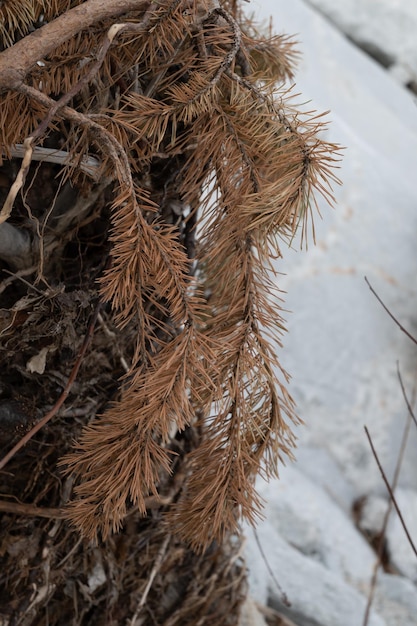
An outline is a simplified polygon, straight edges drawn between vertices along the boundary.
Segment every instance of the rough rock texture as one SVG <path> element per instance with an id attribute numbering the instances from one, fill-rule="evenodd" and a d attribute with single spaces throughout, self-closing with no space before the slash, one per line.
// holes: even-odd
<path id="1" fill-rule="evenodd" d="M 398 570 L 403 575 L 407 577 L 415 583 L 417 583 L 417 558 L 415 553 L 411 550 L 410 545 L 398 516 L 394 513 L 391 517 L 388 525 L 387 534 L 388 549 L 391 556 L 392 563 Z M 396 493 L 396 500 L 409 533 L 413 539 L 415 546 L 417 543 L 417 492 L 409 489 L 399 489 Z"/>
<path id="2" fill-rule="evenodd" d="M 335 2 L 331 0 L 306 0 L 313 6 L 322 12 L 343 32 L 358 45 L 385 67 L 389 68 L 398 79 L 405 83 L 414 83 L 414 91 L 417 86 L 417 40 L 415 35 L 417 28 L 417 4 L 413 2 L 404 2 L 404 0 L 344 0 L 344 2 Z"/>
<path id="3" fill-rule="evenodd" d="M 255 598 L 266 595 L 271 606 L 289 617 L 299 626 L 355 626 L 360 625 L 365 611 L 366 599 L 354 587 L 345 582 L 342 578 L 314 559 L 304 555 L 282 538 L 269 520 L 259 526 L 257 533 L 260 543 L 266 555 L 269 566 L 275 573 L 281 589 L 277 587 L 274 580 L 269 579 L 267 586 L 261 589 L 259 583 L 268 580 L 267 565 L 263 563 L 264 571 L 262 572 L 262 564 L 258 562 L 257 578 L 252 581 L 252 592 Z M 257 559 L 258 546 L 248 531 L 248 557 L 250 561 Z M 373 612 L 368 626 L 386 626 L 386 622 Z M 291 606 L 287 607 L 284 601 L 282 589 Z"/>
<path id="4" fill-rule="evenodd" d="M 279 480 L 272 481 L 260 490 L 267 503 L 265 512 L 268 520 L 284 539 L 303 554 L 320 563 L 337 576 L 346 579 L 359 586 L 369 582 L 375 560 L 374 552 L 352 523 L 352 519 L 338 505 L 320 486 L 315 484 L 293 465 L 282 470 Z"/>
<path id="5" fill-rule="evenodd" d="M 379 533 L 387 503 L 387 494 L 362 426 L 367 425 L 385 472 L 392 479 L 408 414 L 397 377 L 397 359 L 409 396 L 416 379 L 417 347 L 399 330 L 367 288 L 364 275 L 410 333 L 417 334 L 416 287 L 417 192 L 415 182 L 417 167 L 417 110 L 411 94 L 369 56 L 357 48 L 311 5 L 315 4 L 338 15 L 347 13 L 355 24 L 371 12 L 368 29 L 379 29 L 378 39 L 386 55 L 398 62 L 389 42 L 398 35 L 396 22 L 408 11 L 409 24 L 400 31 L 403 49 L 416 48 L 415 3 L 384 2 L 299 0 L 259 0 L 250 6 L 265 22 L 271 14 L 276 30 L 295 34 L 302 56 L 294 93 L 301 93 L 307 109 L 330 110 L 327 138 L 346 146 L 340 171 L 343 186 L 336 189 L 337 205 L 334 211 L 323 210 L 323 220 L 316 220 L 316 247 L 305 252 L 286 251 L 284 263 L 277 261 L 279 286 L 286 291 L 288 335 L 284 339 L 283 362 L 293 379 L 290 387 L 305 425 L 300 427 L 296 466 L 281 469 L 280 481 L 261 488 L 267 501 L 266 522 L 258 528 L 258 537 L 273 574 L 293 605 L 286 608 L 253 534 L 248 530 L 248 554 L 252 594 L 256 601 L 282 609 L 299 626 L 362 625 L 375 556 L 365 539 Z M 370 624 L 416 626 L 416 587 L 417 562 L 394 512 L 387 527 L 388 573 L 379 572 Z M 398 498 L 417 544 L 417 430 L 412 427 L 399 480 Z M 354 526 L 359 521 L 363 538 Z M 407 61 L 415 64 L 411 51 Z"/>

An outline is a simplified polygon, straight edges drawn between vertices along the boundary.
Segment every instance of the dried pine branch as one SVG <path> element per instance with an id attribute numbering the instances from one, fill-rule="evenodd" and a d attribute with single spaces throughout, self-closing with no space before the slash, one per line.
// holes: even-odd
<path id="1" fill-rule="evenodd" d="M 320 116 L 299 114 L 286 88 L 275 85 L 292 75 L 295 56 L 293 43 L 284 37 L 261 37 L 235 1 L 177 0 L 154 2 L 124 0 L 44 1 L 41 14 L 27 1 L 18 37 L 42 14 L 49 23 L 21 42 L 3 38 L 5 50 L 0 54 L 0 99 L 3 121 L 9 121 L 0 138 L 1 151 L 10 157 L 13 145 L 31 138 L 39 142 L 56 142 L 70 155 L 64 173 L 73 182 L 82 176 L 82 164 L 92 157 L 100 164 L 100 171 L 112 184 L 110 249 L 112 262 L 99 279 L 100 298 L 111 307 L 113 322 L 123 331 L 134 328 L 137 335 L 129 370 L 120 383 L 119 397 L 102 415 L 86 425 L 73 450 L 62 462 L 78 480 L 75 499 L 68 508 L 68 517 L 90 540 L 119 530 L 132 504 L 145 516 L 149 494 L 158 494 L 160 482 L 179 463 L 175 445 L 188 428 L 199 432 L 198 444 L 182 459 L 185 483 L 167 517 L 178 535 L 198 551 L 237 528 L 242 515 L 254 523 L 262 505 L 253 484 L 258 473 L 275 474 L 278 460 L 291 455 L 294 443 L 291 427 L 297 420 L 287 388 L 288 376 L 281 368 L 275 352 L 283 330 L 274 278 L 270 274 L 270 258 L 280 256 L 279 240 L 289 240 L 300 228 L 304 236 L 317 192 L 331 203 L 338 147 L 317 138 L 324 125 Z M 197 230 L 199 240 L 195 262 L 193 239 Z"/>

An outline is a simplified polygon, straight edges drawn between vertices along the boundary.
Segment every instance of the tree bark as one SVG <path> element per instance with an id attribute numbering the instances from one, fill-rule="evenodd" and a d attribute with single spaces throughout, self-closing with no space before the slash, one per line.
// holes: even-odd
<path id="1" fill-rule="evenodd" d="M 33 67 L 61 44 L 67 41 L 79 32 L 87 30 L 100 21 L 118 17 L 134 10 L 146 10 L 151 3 L 145 0 L 88 0 L 82 4 L 73 8 L 58 16 L 51 22 L 36 30 L 5 50 L 0 55 L 0 93 L 9 90 L 18 90 Z"/>

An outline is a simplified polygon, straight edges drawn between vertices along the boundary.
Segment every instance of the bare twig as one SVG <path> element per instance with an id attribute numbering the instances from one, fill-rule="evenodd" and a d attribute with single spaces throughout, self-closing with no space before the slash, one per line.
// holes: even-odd
<path id="1" fill-rule="evenodd" d="M 70 163 L 71 156 L 69 152 L 61 150 L 39 146 L 34 146 L 32 156 L 32 161 L 49 162 L 63 166 Z M 97 158 L 90 156 L 82 159 L 79 165 L 81 171 L 96 180 L 101 163 Z M 8 148 L 10 156 L 17 158 L 23 158 L 25 153 L 25 148 L 23 144 L 17 144 Z"/>
<path id="2" fill-rule="evenodd" d="M 365 281 L 373 294 L 391 318 L 406 336 L 410 338 L 417 345 L 417 340 L 410 332 L 405 329 L 396 317 L 395 317 L 382 300 L 371 285 L 369 281 L 365 275 Z"/>
<path id="3" fill-rule="evenodd" d="M 416 417 L 410 403 L 407 395 L 405 389 L 398 362 L 397 363 L 397 373 L 399 380 L 404 399 L 406 403 L 410 418 L 411 418 L 416 426 L 417 426 L 417 422 Z"/>
<path id="4" fill-rule="evenodd" d="M 0 295 L 4 292 L 6 288 L 16 280 L 19 280 L 23 277 L 32 274 L 37 270 L 36 266 L 33 266 L 26 269 L 15 272 L 10 272 L 4 269 L 3 271 L 11 275 L 6 278 L 0 283 Z"/>
<path id="5" fill-rule="evenodd" d="M 110 329 L 104 320 L 101 314 L 98 315 L 98 321 L 104 332 L 106 336 L 114 340 L 114 343 L 119 356 L 120 362 L 125 372 L 127 373 L 130 371 L 130 367 L 125 358 L 122 352 L 118 347 L 119 345 L 117 341 L 117 337 L 116 333 L 111 330 Z"/>
<path id="6" fill-rule="evenodd" d="M 157 556 L 153 567 L 148 579 L 140 601 L 132 618 L 130 621 L 129 626 L 139 626 L 138 618 L 141 610 L 144 606 L 146 602 L 148 595 L 153 583 L 156 576 L 161 566 L 169 544 L 172 535 L 168 534 L 165 538 L 161 546 Z"/>
<path id="7" fill-rule="evenodd" d="M 74 383 L 81 365 L 84 356 L 89 346 L 93 336 L 94 329 L 102 304 L 100 301 L 94 311 L 85 336 L 84 340 L 75 363 L 72 370 L 67 383 L 60 397 L 50 411 L 6 454 L 0 462 L 0 470 L 4 468 L 13 457 L 25 444 L 55 416 L 66 400 Z"/>
<path id="8" fill-rule="evenodd" d="M 241 30 L 235 19 L 225 10 L 221 7 L 217 7 L 213 11 L 221 16 L 229 25 L 233 31 L 234 39 L 231 48 L 225 57 L 211 82 L 216 85 L 223 73 L 230 68 L 240 49 L 242 36 Z"/>
<path id="9" fill-rule="evenodd" d="M 291 607 L 291 603 L 288 598 L 285 592 L 282 588 L 277 579 L 269 563 L 264 551 L 257 532 L 255 528 L 253 530 L 256 542 L 259 550 L 269 573 L 275 585 L 281 596 L 282 603 L 287 607 Z"/>
<path id="10" fill-rule="evenodd" d="M 384 471 L 381 464 L 378 456 L 375 449 L 370 435 L 368 430 L 366 426 L 364 428 L 373 454 L 383 479 L 388 491 L 393 504 L 396 510 L 402 526 L 406 535 L 410 545 L 417 558 L 417 550 L 411 537 L 402 515 L 394 494 Z"/>
<path id="11" fill-rule="evenodd" d="M 24 184 L 32 159 L 34 148 L 34 142 L 44 134 L 52 121 L 59 111 L 67 105 L 98 72 L 104 61 L 107 52 L 116 36 L 121 32 L 125 30 L 129 30 L 136 33 L 141 32 L 145 32 L 150 22 L 153 10 L 156 6 L 152 4 L 150 9 L 146 12 L 143 20 L 139 23 L 130 24 L 128 23 L 114 24 L 108 29 L 101 47 L 97 55 L 97 59 L 91 66 L 86 73 L 68 92 L 64 94 L 57 100 L 49 99 L 49 106 L 48 111 L 44 119 L 24 142 L 24 154 L 21 167 L 4 203 L 4 205 L 0 213 L 0 224 L 9 218 L 17 194 Z"/>
<path id="12" fill-rule="evenodd" d="M 57 47 L 78 33 L 87 29 L 100 21 L 111 18 L 116 18 L 130 11 L 144 9 L 150 5 L 146 0 L 102 0 L 88 0 L 80 5 L 66 11 L 58 17 L 5 50 L 0 55 L 0 92 L 11 89 L 19 89 L 27 75 L 37 62 L 43 59 Z"/>
<path id="13" fill-rule="evenodd" d="M 255 606 L 260 613 L 266 618 L 271 620 L 271 622 L 276 626 L 296 626 L 296 624 L 287 617 L 283 616 L 282 614 L 268 606 L 264 606 L 256 602 L 255 601 Z"/>
<path id="14" fill-rule="evenodd" d="M 0 512 L 10 513 L 18 515 L 39 517 L 46 518 L 64 519 L 64 513 L 61 508 L 55 508 L 39 507 L 34 505 L 0 500 Z"/>
<path id="15" fill-rule="evenodd" d="M 384 548 L 384 540 L 389 519 L 392 509 L 392 500 L 390 500 L 386 511 L 384 517 L 379 539 L 379 543 L 377 553 L 377 560 L 374 566 L 367 602 L 367 604 L 364 617 L 363 626 L 367 626 L 370 618 L 370 612 L 375 592 L 377 580 L 378 571 L 381 564 Z M 407 405 L 409 409 L 409 414 L 406 423 L 396 464 L 394 475 L 391 487 L 394 493 L 397 486 L 401 468 L 410 431 L 412 410 L 406 398 Z M 415 399 L 415 391 L 414 389 L 413 402 Z M 400 377 L 400 383 L 402 382 Z"/>
<path id="16" fill-rule="evenodd" d="M 6 221 L 9 217 L 17 194 L 24 184 L 27 173 L 29 169 L 32 158 L 33 148 L 32 144 L 34 138 L 30 136 L 25 139 L 23 146 L 24 145 L 25 150 L 21 167 L 14 182 L 11 187 L 0 213 L 0 224 Z"/>

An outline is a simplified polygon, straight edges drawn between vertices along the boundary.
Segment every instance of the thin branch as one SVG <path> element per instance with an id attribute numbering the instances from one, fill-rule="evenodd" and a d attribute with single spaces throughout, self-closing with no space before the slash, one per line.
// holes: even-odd
<path id="1" fill-rule="evenodd" d="M 65 519 L 64 511 L 60 508 L 56 508 L 38 507 L 34 505 L 0 500 L 0 512 L 10 513 L 18 515 L 39 517 L 46 518 Z"/>
<path id="2" fill-rule="evenodd" d="M 282 588 L 277 579 L 269 563 L 261 543 L 257 532 L 255 528 L 253 530 L 256 542 L 261 555 L 264 562 L 271 577 L 281 596 L 281 600 L 284 605 L 291 608 L 291 603 L 288 598 L 285 592 Z"/>
<path id="3" fill-rule="evenodd" d="M 11 272 L 4 269 L 3 272 L 9 274 L 9 276 L 3 280 L 0 284 L 0 295 L 4 292 L 6 288 L 16 280 L 21 280 L 25 276 L 27 276 L 33 273 L 37 270 L 37 266 L 33 266 L 26 269 L 20 270 L 16 272 Z M 3 330 L 2 332 L 4 332 L 4 328 Z"/>
<path id="4" fill-rule="evenodd" d="M 415 425 L 417 426 L 417 422 L 416 417 L 410 403 L 407 395 L 405 389 L 399 367 L 399 363 L 397 361 L 397 373 L 399 380 L 404 399 L 406 403 L 409 414 Z"/>
<path id="5" fill-rule="evenodd" d="M 161 546 L 156 558 L 155 562 L 148 579 L 140 601 L 134 614 L 130 621 L 129 626 L 139 626 L 140 622 L 137 621 L 141 610 L 145 604 L 155 578 L 157 574 L 160 569 L 170 541 L 172 536 L 169 533 L 165 538 Z"/>
<path id="6" fill-rule="evenodd" d="M 378 571 L 382 561 L 386 531 L 391 512 L 393 507 L 391 499 L 384 516 L 382 527 L 380 532 L 378 549 L 377 552 L 377 560 L 374 566 L 366 608 L 364 617 L 363 626 L 367 626 L 370 618 L 370 612 L 376 588 Z M 412 413 L 409 406 L 409 415 L 408 415 L 395 468 L 394 475 L 391 487 L 394 493 L 397 486 L 401 468 L 405 452 L 410 430 Z M 414 389 L 414 401 L 416 389 Z M 408 406 L 407 398 L 406 401 Z"/>
<path id="7" fill-rule="evenodd" d="M 60 45 L 64 43 L 80 32 L 87 30 L 97 23 L 106 19 L 115 18 L 131 11 L 145 9 L 150 3 L 143 0 L 98 0 L 88 0 L 80 5 L 68 10 L 52 21 L 22 39 L 14 45 L 4 50 L 0 55 L 0 93 L 10 89 L 18 89 L 24 81 L 27 75 L 37 62 L 44 58 Z"/>
<path id="8" fill-rule="evenodd" d="M 59 113 L 65 119 L 89 130 L 97 139 L 98 136 L 103 144 L 102 149 L 103 153 L 108 153 L 117 171 L 122 175 L 121 182 L 133 189 L 133 183 L 128 160 L 124 148 L 116 138 L 107 130 L 88 116 L 68 106 L 63 106 Z M 24 94 L 41 104 L 48 107 L 53 106 L 54 100 L 40 91 L 28 85 L 23 85 L 19 88 L 19 92 Z M 114 177 L 118 174 L 115 172 Z"/>
<path id="9" fill-rule="evenodd" d="M 40 430 L 55 416 L 66 400 L 69 394 L 77 376 L 84 356 L 91 342 L 93 335 L 95 326 L 102 304 L 100 301 L 94 311 L 76 361 L 74 365 L 65 387 L 61 395 L 55 404 L 49 412 L 7 453 L 0 462 L 0 469 L 1 471 L 20 449 Z"/>
<path id="10" fill-rule="evenodd" d="M 135 32 L 146 32 L 156 5 L 154 3 L 146 13 L 143 19 L 140 23 L 129 24 L 129 23 L 114 24 L 108 29 L 96 60 L 85 74 L 68 92 L 64 94 L 57 100 L 50 99 L 50 104 L 47 114 L 30 136 L 26 138 L 23 144 L 25 150 L 21 167 L 4 203 L 3 207 L 0 213 L 0 224 L 9 218 L 17 194 L 24 184 L 32 159 L 34 148 L 34 142 L 44 134 L 53 119 L 61 109 L 63 109 L 91 80 L 98 72 L 104 61 L 107 52 L 116 36 L 121 32 L 128 30 Z"/>
<path id="11" fill-rule="evenodd" d="M 268 624 L 271 623 L 277 626 L 297 626 L 295 623 L 281 613 L 275 610 L 268 606 L 264 606 L 255 601 L 255 607 L 264 618 L 268 620 Z"/>
<path id="12" fill-rule="evenodd" d="M 217 7 L 213 11 L 221 16 L 229 25 L 232 29 L 233 33 L 233 44 L 221 64 L 210 84 L 211 86 L 216 85 L 225 71 L 230 68 L 240 49 L 242 36 L 240 27 L 234 18 L 226 11 L 221 7 Z"/>
<path id="13" fill-rule="evenodd" d="M 30 165 L 32 158 L 33 148 L 32 146 L 33 140 L 32 136 L 26 138 L 23 145 L 24 145 L 25 150 L 21 166 L 16 178 L 11 187 L 0 213 L 0 224 L 6 221 L 10 216 L 15 199 L 19 191 L 24 184 Z"/>
<path id="14" fill-rule="evenodd" d="M 71 155 L 68 151 L 60 150 L 52 148 L 47 148 L 40 146 L 35 146 L 32 155 L 32 161 L 37 161 L 57 164 L 63 166 L 70 163 Z M 83 158 L 79 166 L 81 171 L 96 180 L 98 171 L 101 164 L 97 158 L 90 156 Z M 25 153 L 25 148 L 23 144 L 17 144 L 8 148 L 8 149 L 11 156 L 15 158 L 23 158 Z"/>
<path id="15" fill-rule="evenodd" d="M 417 558 L 417 550 L 411 537 L 406 525 L 399 507 L 392 489 L 380 462 L 379 458 L 374 447 L 371 437 L 368 430 L 366 426 L 364 428 L 373 454 L 383 479 L 388 491 L 393 504 L 396 510 L 401 523 L 410 545 Z"/>
<path id="16" fill-rule="evenodd" d="M 371 285 L 369 281 L 365 275 L 364 279 L 373 294 L 391 318 L 397 325 L 404 334 L 408 337 L 417 345 L 417 339 L 409 332 L 405 329 L 396 317 L 395 317 L 382 300 Z"/>

